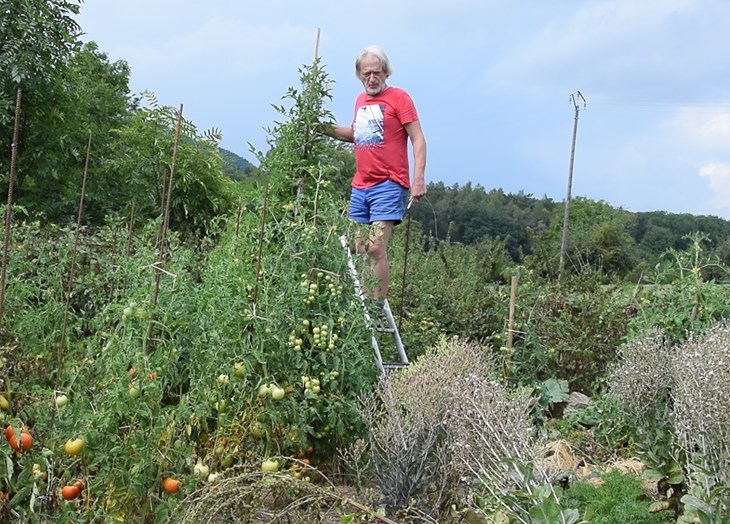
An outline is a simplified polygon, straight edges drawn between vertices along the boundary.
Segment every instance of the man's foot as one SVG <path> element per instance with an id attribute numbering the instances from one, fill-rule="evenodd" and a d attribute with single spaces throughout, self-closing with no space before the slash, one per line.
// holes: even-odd
<path id="1" fill-rule="evenodd" d="M 387 319 L 385 311 L 385 303 L 384 299 L 380 299 L 366 298 L 365 301 L 368 313 L 373 320 L 376 325 L 381 324 L 387 324 Z"/>

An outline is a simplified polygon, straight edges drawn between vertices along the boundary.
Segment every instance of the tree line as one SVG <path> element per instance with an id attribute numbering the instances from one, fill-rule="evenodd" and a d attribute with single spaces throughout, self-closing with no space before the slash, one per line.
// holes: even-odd
<path id="1" fill-rule="evenodd" d="M 670 213 L 665 211 L 633 212 L 611 206 L 605 202 L 578 197 L 571 202 L 568 248 L 571 269 L 577 272 L 589 267 L 621 279 L 635 280 L 655 266 L 660 258 L 670 253 L 687 249 L 699 233 L 707 257 L 726 265 L 730 262 L 730 221 L 714 216 Z M 420 223 L 425 236 L 424 245 L 428 249 L 442 242 L 453 242 L 475 247 L 486 240 L 500 240 L 513 263 L 522 263 L 527 258 L 543 258 L 545 262 L 557 260 L 562 232 L 564 204 L 546 197 L 538 198 L 524 193 L 508 194 L 500 189 L 488 190 L 479 185 L 467 184 L 447 186 L 442 182 L 429 183 L 427 197 L 410 211 L 412 219 Z M 557 268 L 557 264 L 546 263 L 546 268 Z"/>

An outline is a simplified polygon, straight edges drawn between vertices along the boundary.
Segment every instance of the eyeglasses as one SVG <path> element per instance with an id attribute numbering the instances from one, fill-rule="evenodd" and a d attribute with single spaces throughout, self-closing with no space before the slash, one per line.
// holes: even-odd
<path id="1" fill-rule="evenodd" d="M 379 77 L 384 76 L 384 72 L 382 70 L 380 71 L 370 71 L 360 72 L 360 77 L 364 80 L 368 79 L 371 77 Z"/>

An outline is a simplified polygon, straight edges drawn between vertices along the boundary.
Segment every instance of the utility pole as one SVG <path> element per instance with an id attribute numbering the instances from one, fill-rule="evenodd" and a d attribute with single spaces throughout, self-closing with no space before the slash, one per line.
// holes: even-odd
<path id="1" fill-rule="evenodd" d="M 571 200 L 574 161 L 576 144 L 578 122 L 580 107 L 580 100 L 582 100 L 582 105 L 584 109 L 586 105 L 586 100 L 583 96 L 580 91 L 578 91 L 570 95 L 570 99 L 574 106 L 575 112 L 571 151 L 567 191 L 565 202 L 562 237 L 560 252 L 559 265 L 558 281 L 561 280 L 564 268 L 567 249 L 567 245 L 569 226 L 569 216 Z"/>

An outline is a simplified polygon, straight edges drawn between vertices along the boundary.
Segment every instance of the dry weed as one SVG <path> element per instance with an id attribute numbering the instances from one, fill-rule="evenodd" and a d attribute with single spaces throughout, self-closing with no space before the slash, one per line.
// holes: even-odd
<path id="1" fill-rule="evenodd" d="M 343 516 L 356 514 L 365 521 L 395 524 L 354 499 L 350 492 L 332 484 L 325 476 L 315 469 L 304 466 L 298 471 L 310 477 L 310 481 L 298 480 L 288 472 L 266 473 L 244 466 L 231 468 L 222 478 L 205 484 L 201 488 L 185 497 L 167 521 L 171 524 L 230 524 L 234 523 L 269 524 L 340 524 Z"/>
<path id="2" fill-rule="evenodd" d="M 492 377 L 496 369 L 494 358 L 488 350 L 457 338 L 444 339 L 405 370 L 383 377 L 379 389 L 363 401 L 362 417 L 370 431 L 366 449 L 373 481 L 381 492 L 382 502 L 392 514 L 400 516 L 399 522 L 442 522 L 439 515 L 455 501 L 466 507 L 473 504 L 473 496 L 485 491 L 498 498 L 519 489 L 546 481 L 544 474 L 532 475 L 536 470 L 536 446 L 535 429 L 528 415 L 531 400 L 527 394 L 514 396 Z"/>
<path id="3" fill-rule="evenodd" d="M 672 383 L 673 419 L 678 442 L 695 462 L 709 468 L 711 473 L 725 474 L 730 464 L 730 398 L 727 391 L 730 380 L 730 323 L 715 325 L 700 335 L 692 336 L 680 346 L 673 356 L 671 370 Z"/>
<path id="4" fill-rule="evenodd" d="M 652 420 L 655 413 L 665 410 L 670 384 L 670 349 L 668 341 L 662 335 L 660 331 L 655 329 L 642 339 L 624 344 L 618 350 L 618 362 L 609 373 L 608 386 L 608 396 L 616 399 L 621 410 L 632 419 L 642 421 Z"/>

